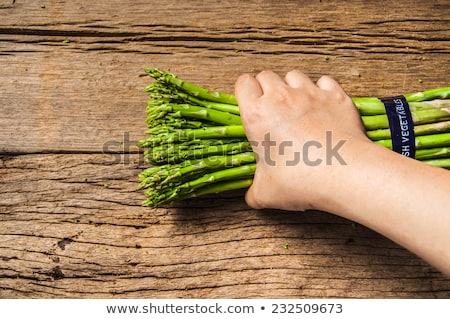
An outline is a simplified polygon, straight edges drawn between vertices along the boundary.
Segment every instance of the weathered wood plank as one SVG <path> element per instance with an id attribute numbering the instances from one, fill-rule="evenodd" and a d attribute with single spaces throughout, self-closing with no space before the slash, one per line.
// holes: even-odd
<path id="1" fill-rule="evenodd" d="M 353 227 L 349 221 L 320 212 L 298 213 L 251 210 L 244 204 L 241 191 L 182 203 L 175 208 L 154 210 L 141 207 L 142 194 L 134 192 L 136 176 L 140 170 L 138 155 L 131 155 L 128 163 L 114 163 L 113 155 L 85 154 L 2 156 L 0 175 L 0 288 L 0 297 L 211 297 L 274 297 L 447 297 L 450 292 L 450 282 L 439 273 L 408 252 L 362 226 Z"/>
<path id="2" fill-rule="evenodd" d="M 0 25 L 0 69 L 0 91 L 2 95 L 2 116 L 0 120 L 0 152 L 9 153 L 80 151 L 100 152 L 108 141 L 119 141 L 126 131 L 135 140 L 142 137 L 145 102 L 147 98 L 142 89 L 150 80 L 143 76 L 143 67 L 154 66 L 172 70 L 181 76 L 210 88 L 232 92 L 234 79 L 242 72 L 253 72 L 266 68 L 276 69 L 281 73 L 295 67 L 303 70 L 316 79 L 323 74 L 331 74 L 339 80 L 351 95 L 389 95 L 446 85 L 450 69 L 448 3 L 439 1 L 420 3 L 409 1 L 389 4 L 389 10 L 375 2 L 358 2 L 340 4 L 336 2 L 303 2 L 289 1 L 261 4 L 257 2 L 210 2 L 207 7 L 193 2 L 172 5 L 167 2 L 97 3 L 88 5 L 76 1 L 66 2 L 54 1 L 41 9 L 37 3 L 24 1 L 3 6 L 4 15 Z"/>
<path id="3" fill-rule="evenodd" d="M 450 68 L 449 1 L 264 1 L 209 1 L 134 1 L 128 4 L 121 1 L 48 1 L 41 3 L 25 1 L 0 3 L 0 297 L 134 297 L 267 298 L 376 297 L 449 298 L 450 281 L 409 252 L 364 227 L 353 227 L 349 221 L 322 212 L 300 213 L 251 210 L 245 205 L 241 191 L 200 199 L 161 209 L 147 209 L 140 206 L 143 195 L 135 190 L 143 164 L 134 145 L 143 135 L 146 96 L 141 89 L 150 82 L 143 74 L 143 67 L 156 66 L 173 71 L 186 79 L 215 89 L 232 92 L 234 81 L 239 74 L 270 68 L 281 74 L 293 68 L 301 69 L 316 79 L 323 74 L 330 74 L 341 82 L 349 94 L 383 96 L 447 85 Z"/>

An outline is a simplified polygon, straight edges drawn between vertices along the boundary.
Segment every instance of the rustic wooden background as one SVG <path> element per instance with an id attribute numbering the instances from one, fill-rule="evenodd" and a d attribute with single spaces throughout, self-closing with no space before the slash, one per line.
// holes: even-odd
<path id="1" fill-rule="evenodd" d="M 326 0 L 282 1 L 175 1 L 62 1 L 0 0 L 0 298 L 327 298 L 332 297 L 383 298 L 449 298 L 450 280 L 406 250 L 368 229 L 344 219 L 320 212 L 303 213 L 248 209 L 240 191 L 185 202 L 168 208 L 148 209 L 140 206 L 144 194 L 136 191 L 138 173 L 145 167 L 134 144 L 143 137 L 146 95 L 142 90 L 150 81 L 143 73 L 144 66 L 168 69 L 189 81 L 227 92 L 233 92 L 233 83 L 240 73 L 272 69 L 282 74 L 293 68 L 301 69 L 315 79 L 328 73 L 340 82 L 351 96 L 385 96 L 449 85 L 450 57 L 450 2 L 445 0 L 415 1 L 330 1 Z"/>

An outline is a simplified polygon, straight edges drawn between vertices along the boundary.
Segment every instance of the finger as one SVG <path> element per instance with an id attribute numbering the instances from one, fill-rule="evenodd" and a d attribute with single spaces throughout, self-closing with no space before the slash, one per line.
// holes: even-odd
<path id="1" fill-rule="evenodd" d="M 317 81 L 317 85 L 320 89 L 328 91 L 340 92 L 345 93 L 343 89 L 334 79 L 329 76 L 323 76 Z"/>
<path id="2" fill-rule="evenodd" d="M 328 76 L 323 76 L 317 81 L 317 86 L 321 89 L 328 92 L 331 92 L 333 96 L 333 100 L 338 104 L 344 104 L 348 105 L 353 108 L 354 106 L 353 101 L 352 103 L 351 99 L 340 85 L 332 78 Z"/>
<path id="3" fill-rule="evenodd" d="M 249 74 L 245 74 L 240 76 L 237 80 L 235 84 L 235 93 L 238 103 L 241 108 L 250 105 L 258 98 L 262 96 L 263 92 L 258 81 L 254 77 Z"/>
<path id="4" fill-rule="evenodd" d="M 309 85 L 313 86 L 314 84 L 309 77 L 305 74 L 297 70 L 292 70 L 287 73 L 285 77 L 285 81 L 290 87 L 295 88 L 301 88 Z"/>
<path id="5" fill-rule="evenodd" d="M 285 86 L 286 84 L 277 74 L 272 71 L 267 71 L 267 70 L 259 73 L 256 77 L 256 78 L 260 84 L 263 94 L 265 94 L 269 92 L 274 90 L 280 86 Z"/>

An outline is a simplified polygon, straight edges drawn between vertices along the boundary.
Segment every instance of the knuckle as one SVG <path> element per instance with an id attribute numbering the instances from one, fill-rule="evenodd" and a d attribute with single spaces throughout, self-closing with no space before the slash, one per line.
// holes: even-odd
<path id="1" fill-rule="evenodd" d="M 257 100 L 250 105 L 244 109 L 241 110 L 241 117 L 244 123 L 257 123 L 261 121 L 264 117 L 261 111 L 260 103 Z"/>
<path id="2" fill-rule="evenodd" d="M 353 103 L 351 99 L 344 91 L 340 90 L 336 92 L 335 93 L 335 99 L 337 103 L 342 104 Z"/>
<path id="3" fill-rule="evenodd" d="M 272 91 L 272 96 L 270 97 L 275 103 L 279 104 L 288 105 L 292 103 L 293 102 L 292 93 L 289 87 L 285 86 L 282 86 L 276 89 L 273 93 Z"/>

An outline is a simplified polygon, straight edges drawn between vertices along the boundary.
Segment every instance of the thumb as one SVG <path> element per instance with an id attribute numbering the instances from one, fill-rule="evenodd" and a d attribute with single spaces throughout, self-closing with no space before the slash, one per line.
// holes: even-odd
<path id="1" fill-rule="evenodd" d="M 252 184 L 245 194 L 245 200 L 246 202 L 251 208 L 256 209 L 260 209 L 264 208 L 256 199 L 255 192 L 255 188 L 253 184 Z"/>

